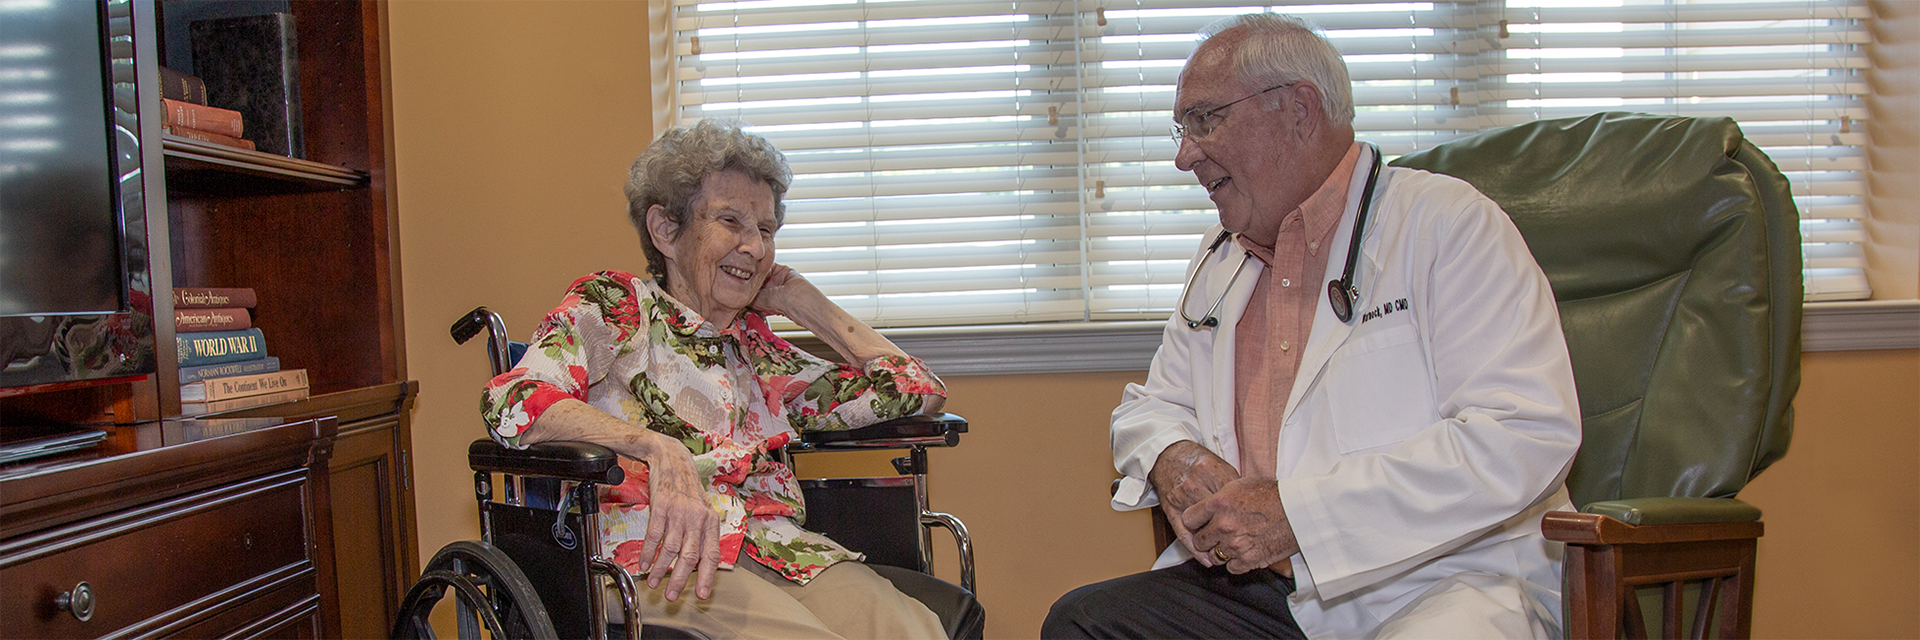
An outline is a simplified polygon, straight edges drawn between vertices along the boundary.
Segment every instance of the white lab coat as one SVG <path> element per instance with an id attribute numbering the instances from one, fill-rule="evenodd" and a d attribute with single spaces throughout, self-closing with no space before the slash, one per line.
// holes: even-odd
<path id="1" fill-rule="evenodd" d="M 1291 559 L 1299 586 L 1290 608 L 1309 638 L 1359 638 L 1374 633 L 1393 615 L 1436 606 L 1409 607 L 1424 594 L 1498 582 L 1474 594 L 1490 606 L 1532 615 L 1534 635 L 1558 630 L 1562 546 L 1543 539 L 1539 523 L 1545 511 L 1571 508 L 1563 482 L 1580 441 L 1578 408 L 1571 368 L 1552 292 L 1514 226 L 1497 205 L 1460 180 L 1416 170 L 1384 168 L 1356 271 L 1360 295 L 1351 324 L 1339 322 L 1322 295 L 1279 433 L 1277 469 L 1281 498 L 1302 551 Z M 1216 329 L 1189 329 L 1177 313 L 1169 321 L 1145 385 L 1130 384 L 1112 418 L 1111 443 L 1121 480 L 1112 504 L 1122 510 L 1155 507 L 1159 501 L 1145 478 L 1160 453 L 1175 441 L 1194 440 L 1237 466 L 1239 455 L 1234 425 L 1233 336 L 1263 264 L 1254 259 L 1229 291 L 1228 282 L 1245 251 L 1230 242 L 1201 264 L 1204 244 L 1188 270 L 1199 270 L 1185 309 L 1195 319 L 1224 294 Z M 1372 158 L 1357 163 L 1336 243 L 1326 255 L 1329 280 L 1343 272 L 1352 223 Z M 1426 636 L 1483 633 L 1455 626 L 1421 627 L 1419 621 L 1395 620 L 1395 628 Z M 1190 553 L 1176 541 L 1155 568 L 1184 562 Z M 1460 606 L 1438 606 L 1458 617 Z"/>

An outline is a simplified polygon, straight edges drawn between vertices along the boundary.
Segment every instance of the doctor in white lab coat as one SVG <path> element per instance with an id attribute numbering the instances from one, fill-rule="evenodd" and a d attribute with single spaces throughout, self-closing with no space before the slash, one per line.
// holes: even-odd
<path id="1" fill-rule="evenodd" d="M 1192 282 L 1166 329 L 1145 385 L 1128 385 L 1112 420 L 1112 448 L 1121 478 L 1112 501 L 1117 510 L 1164 507 L 1180 536 L 1161 556 L 1153 571 L 1084 587 L 1057 602 L 1042 635 L 1056 637 L 1253 635 L 1250 627 L 1180 626 L 1183 619 L 1249 619 L 1260 637 L 1541 637 L 1559 635 L 1561 548 L 1540 534 L 1543 513 L 1571 507 L 1563 482 L 1581 438 L 1572 373 L 1551 290 L 1515 228 L 1497 205 L 1458 179 L 1409 169 L 1380 168 L 1352 273 L 1358 296 L 1344 322 L 1322 292 L 1280 420 L 1274 478 L 1240 478 L 1234 379 L 1236 328 L 1263 265 L 1235 242 L 1215 243 L 1223 227 L 1208 231 L 1189 269 Z M 1181 77 L 1175 112 L 1186 130 L 1178 163 L 1207 185 L 1227 231 L 1244 231 L 1259 216 L 1292 210 L 1299 202 L 1266 178 L 1273 174 L 1303 184 L 1308 195 L 1326 181 L 1328 162 L 1312 163 L 1352 144 L 1351 113 L 1308 106 L 1323 94 L 1294 87 L 1346 81 L 1343 66 L 1336 81 L 1268 76 L 1245 69 L 1250 31 L 1288 31 L 1289 19 L 1270 16 L 1227 21 L 1194 53 Z M 1344 211 L 1325 259 L 1327 279 L 1345 273 L 1351 234 L 1378 151 L 1367 148 L 1352 169 Z M 1264 111 L 1252 103 L 1191 115 L 1271 85 L 1285 87 L 1280 106 Z M 1251 582 L 1268 581 L 1274 591 L 1247 595 Z"/>

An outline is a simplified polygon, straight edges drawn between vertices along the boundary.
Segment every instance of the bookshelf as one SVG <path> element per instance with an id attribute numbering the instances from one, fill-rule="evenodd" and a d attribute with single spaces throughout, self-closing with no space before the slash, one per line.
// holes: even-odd
<path id="1" fill-rule="evenodd" d="M 300 517 L 308 541 L 308 573 L 226 601 L 183 605 L 127 627 L 75 627 L 91 635 L 185 629 L 210 636 L 272 628 L 293 636 L 383 637 L 418 565 L 410 471 L 410 411 L 418 386 L 406 374 L 383 28 L 385 7 L 381 2 L 345 0 L 114 0 L 131 3 L 148 244 L 158 373 L 0 399 L 0 415 L 40 422 L 106 425 L 107 441 L 84 456 L 46 462 L 33 473 L 0 473 L 0 512 L 13 527 L 0 532 L 0 574 L 11 591 L 26 558 L 52 553 L 27 542 L 47 535 L 164 504 L 194 505 L 266 477 L 296 477 L 300 488 L 278 492 L 263 508 Z M 169 57 L 169 18 L 252 11 L 291 12 L 295 23 L 305 157 L 295 158 L 218 145 L 166 134 L 161 124 L 160 67 Z M 173 292 L 176 287 L 250 287 L 259 295 L 252 322 L 285 368 L 306 368 L 312 395 L 302 400 L 201 416 L 183 415 L 174 360 Z M 133 485 L 112 504 L 35 494 L 105 482 L 108 468 L 167 480 Z M 159 425 L 199 424 L 216 419 L 252 420 L 256 430 L 194 441 L 168 441 Z M 139 559 L 91 558 L 81 548 L 63 551 L 70 564 L 103 570 Z M 264 578 L 240 576 L 184 588 L 226 593 Z M 237 460 L 269 459 L 278 465 L 242 464 L 243 474 L 208 462 L 214 451 Z M 211 508 L 182 522 L 248 517 L 230 509 Z M 206 530 L 223 531 L 244 526 L 230 522 Z M 232 558 L 205 557 L 215 567 Z M 66 512 L 46 505 L 79 504 Z"/>

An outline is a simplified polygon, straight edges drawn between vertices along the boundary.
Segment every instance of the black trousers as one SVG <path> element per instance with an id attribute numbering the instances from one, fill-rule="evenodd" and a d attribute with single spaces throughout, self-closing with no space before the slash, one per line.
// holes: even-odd
<path id="1" fill-rule="evenodd" d="M 1249 639 L 1254 638 L 1301 640 L 1305 638 L 1287 606 L 1287 598 L 1295 589 L 1294 581 L 1265 568 L 1235 576 L 1222 567 L 1206 568 L 1193 560 L 1178 566 L 1126 576 L 1085 586 L 1066 594 L 1053 605 L 1040 633 L 1042 638 L 1160 639 L 1189 638 Z"/>

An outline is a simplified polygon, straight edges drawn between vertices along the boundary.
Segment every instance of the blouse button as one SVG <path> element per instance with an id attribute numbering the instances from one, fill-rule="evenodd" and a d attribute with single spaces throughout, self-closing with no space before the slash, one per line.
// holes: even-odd
<path id="1" fill-rule="evenodd" d="M 1283 287 L 1290 287 L 1291 283 L 1290 284 L 1290 279 L 1286 278 L 1282 278 L 1281 283 Z"/>
<path id="2" fill-rule="evenodd" d="M 1290 350 L 1290 342 L 1284 340 L 1279 346 L 1282 351 L 1286 351 Z"/>

